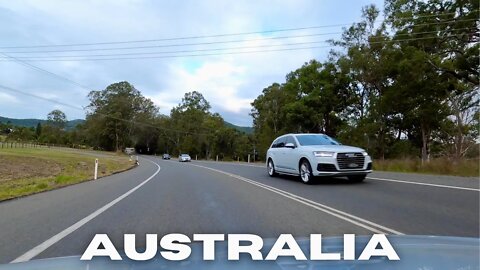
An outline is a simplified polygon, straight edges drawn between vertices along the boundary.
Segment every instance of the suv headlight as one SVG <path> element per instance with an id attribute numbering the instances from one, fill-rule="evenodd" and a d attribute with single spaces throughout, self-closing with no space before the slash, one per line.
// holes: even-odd
<path id="1" fill-rule="evenodd" d="M 362 152 L 363 156 L 368 156 L 368 153 L 365 151 Z"/>
<path id="2" fill-rule="evenodd" d="M 333 156 L 335 152 L 321 151 L 315 151 L 313 152 L 314 156 L 319 157 L 333 157 Z"/>

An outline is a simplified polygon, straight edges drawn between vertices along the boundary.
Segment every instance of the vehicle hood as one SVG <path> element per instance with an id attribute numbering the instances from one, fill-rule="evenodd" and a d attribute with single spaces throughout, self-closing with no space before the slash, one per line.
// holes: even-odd
<path id="1" fill-rule="evenodd" d="M 312 145 L 310 146 L 302 146 L 302 149 L 309 151 L 322 151 L 341 152 L 361 152 L 365 151 L 364 149 L 356 147 L 344 145 Z"/>
<path id="2" fill-rule="evenodd" d="M 158 255 L 155 259 L 144 262 L 137 262 L 126 259 L 119 261 L 111 261 L 105 258 L 96 258 L 91 261 L 80 261 L 80 256 L 37 260 L 21 263 L 0 265 L 0 270 L 77 270 L 84 269 L 95 270 L 99 269 L 112 270 L 129 269 L 133 270 L 160 269 L 217 269 L 221 270 L 242 269 L 263 269 L 267 270 L 286 269 L 366 269 L 379 270 L 390 269 L 394 270 L 399 269 L 479 269 L 480 238 L 474 238 L 424 236 L 387 236 L 400 258 L 400 261 L 390 261 L 382 257 L 374 257 L 369 261 L 297 261 L 286 256 L 275 261 L 252 261 L 249 256 L 241 257 L 241 261 L 228 261 L 225 242 L 217 244 L 215 261 L 202 261 L 202 247 L 200 243 L 191 244 L 192 254 L 188 260 L 174 262 L 165 260 Z M 326 252 L 343 252 L 343 237 L 324 238 L 322 249 Z M 356 240 L 356 257 L 362 251 L 370 238 L 358 236 Z M 305 254 L 309 253 L 309 239 L 296 239 Z M 274 242 L 271 238 L 264 241 L 265 250 L 270 250 Z"/>

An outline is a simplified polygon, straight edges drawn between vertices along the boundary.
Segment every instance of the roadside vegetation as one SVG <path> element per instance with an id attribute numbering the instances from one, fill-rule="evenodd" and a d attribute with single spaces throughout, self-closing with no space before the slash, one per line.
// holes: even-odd
<path id="1" fill-rule="evenodd" d="M 476 177 L 478 178 L 480 170 L 479 159 L 463 159 L 456 161 L 443 158 L 433 159 L 428 162 L 422 162 L 420 158 L 414 159 L 403 159 L 381 160 L 374 160 L 374 170 L 395 172 L 412 173 L 434 174 L 439 175 L 446 175 L 470 177 Z"/>
<path id="2" fill-rule="evenodd" d="M 239 160 L 262 160 L 273 139 L 285 133 L 324 133 L 345 144 L 363 147 L 376 160 L 377 169 L 398 171 L 471 175 L 478 169 L 479 146 L 479 63 L 480 36 L 478 29 L 479 1 L 400 1 L 386 0 L 383 14 L 372 4 L 361 9 L 362 19 L 345 28 L 340 39 L 330 41 L 332 49 L 326 60 L 321 61 L 313 59 L 286 75 L 285 80 L 267 85 L 251 105 L 254 133 L 247 134 L 226 125 L 222 117 L 211 110 L 210 104 L 200 92 L 194 91 L 185 94 L 181 102 L 166 115 L 162 115 L 154 103 L 128 82 L 113 83 L 102 90 L 89 92 L 86 121 L 73 129 L 65 129 L 66 115 L 56 109 L 49 114 L 47 124 L 29 128 L 13 127 L 6 122 L 0 127 L 7 134 L 5 140 L 32 141 L 119 152 L 126 147 L 135 147 L 141 154 L 168 153 L 174 156 L 184 152 L 202 159 Z"/>
<path id="3" fill-rule="evenodd" d="M 9 149 L 0 149 L 0 201 L 45 191 L 93 179 L 94 165 L 95 158 L 99 159 L 98 177 L 105 176 L 131 168 L 135 165 L 127 156 L 120 154 L 92 151 L 87 151 L 59 148 L 13 148 Z"/>

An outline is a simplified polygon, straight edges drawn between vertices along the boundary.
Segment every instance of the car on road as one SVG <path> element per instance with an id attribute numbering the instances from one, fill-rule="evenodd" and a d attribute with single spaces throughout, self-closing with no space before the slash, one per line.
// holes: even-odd
<path id="1" fill-rule="evenodd" d="M 187 154 L 180 154 L 179 157 L 179 161 L 182 162 L 189 162 L 191 161 L 191 157 Z"/>
<path id="2" fill-rule="evenodd" d="M 165 160 L 170 160 L 170 158 L 171 158 L 169 154 L 163 154 L 163 157 L 161 157 Z"/>
<path id="3" fill-rule="evenodd" d="M 306 134 L 289 134 L 283 135 L 275 139 L 268 150 L 266 158 L 268 174 L 273 177 L 279 174 L 298 175 L 305 184 L 312 183 L 315 177 L 326 176 L 347 176 L 350 181 L 360 182 L 365 179 L 367 174 L 372 172 L 372 159 L 365 150 L 357 147 L 342 145 L 334 139 L 324 134 L 318 133 L 308 133 Z"/>
<path id="4" fill-rule="evenodd" d="M 135 148 L 125 148 L 124 152 L 128 155 L 133 155 L 135 152 Z"/>

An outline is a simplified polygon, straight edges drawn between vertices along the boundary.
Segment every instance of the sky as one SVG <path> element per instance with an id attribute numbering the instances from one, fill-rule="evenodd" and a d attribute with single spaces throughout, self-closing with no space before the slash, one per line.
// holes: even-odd
<path id="1" fill-rule="evenodd" d="M 0 54 L 0 116 L 15 118 L 46 118 L 47 113 L 57 108 L 64 111 L 69 119 L 83 119 L 86 113 L 82 110 L 6 90 L 1 85 L 77 107 L 85 107 L 89 102 L 87 96 L 89 90 L 102 90 L 114 82 L 127 81 L 155 103 L 163 114 L 169 114 L 170 110 L 179 103 L 186 92 L 199 90 L 210 103 L 213 111 L 220 113 L 226 121 L 242 126 L 251 126 L 250 103 L 267 87 L 275 82 L 282 83 L 288 73 L 300 67 L 311 59 L 325 60 L 331 48 L 324 41 L 328 39 L 338 39 L 343 27 L 360 20 L 362 7 L 372 3 L 383 10 L 383 0 L 323 0 L 231 1 L 211 0 L 197 1 L 95 0 L 53 1 L 49 0 L 21 1 L 0 0 L 0 52 L 24 61 L 6 61 L 6 56 Z M 113 44 L 70 46 L 36 47 L 30 46 L 43 46 L 135 41 L 145 42 Z M 271 30 L 316 27 L 322 27 L 291 31 L 267 32 Z M 215 37 L 194 38 L 190 37 L 246 33 L 258 33 Z M 131 59 L 97 60 L 100 58 L 127 58 Z M 296 50 L 269 51 L 288 48 Z M 170 38 L 184 38 L 173 40 L 157 40 Z M 60 61 L 37 61 L 47 59 Z"/>

